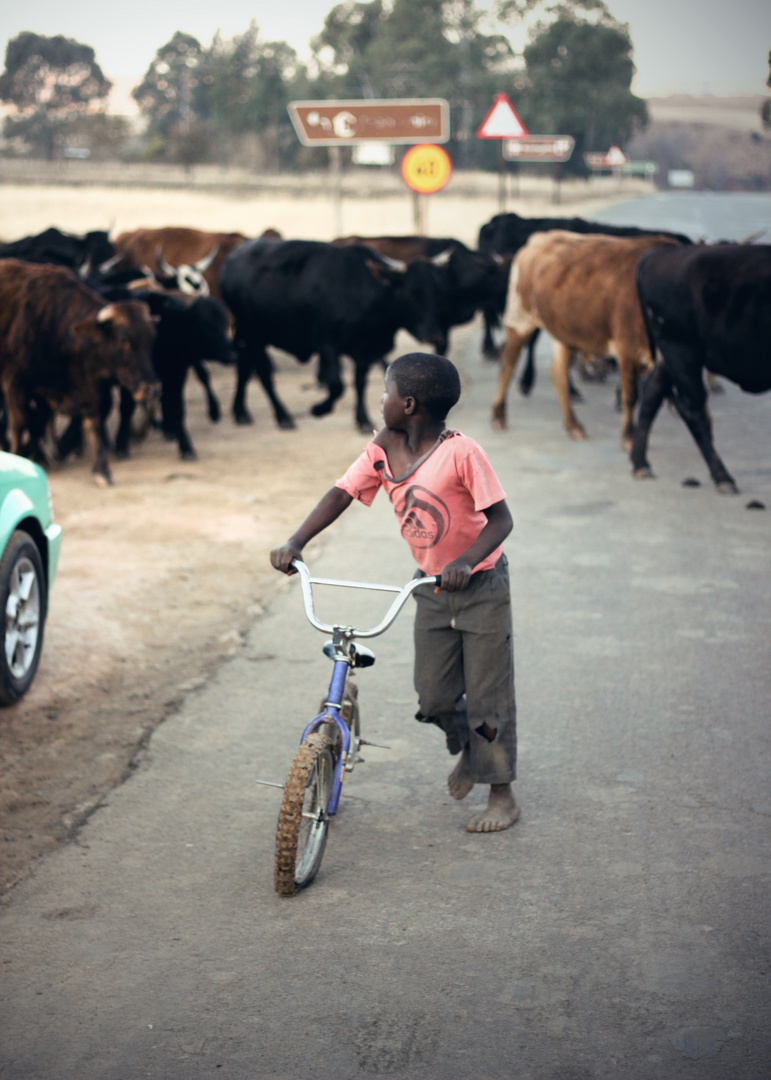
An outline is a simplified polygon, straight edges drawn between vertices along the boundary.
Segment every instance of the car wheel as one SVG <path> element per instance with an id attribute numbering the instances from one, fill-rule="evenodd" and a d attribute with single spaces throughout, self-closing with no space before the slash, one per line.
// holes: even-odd
<path id="1" fill-rule="evenodd" d="M 20 699 L 28 690 L 35 676 L 42 647 L 46 605 L 46 585 L 40 553 L 32 538 L 25 531 L 17 530 L 11 535 L 0 563 L 0 608 L 5 614 L 3 647 L 0 651 L 0 705 L 9 705 Z"/>

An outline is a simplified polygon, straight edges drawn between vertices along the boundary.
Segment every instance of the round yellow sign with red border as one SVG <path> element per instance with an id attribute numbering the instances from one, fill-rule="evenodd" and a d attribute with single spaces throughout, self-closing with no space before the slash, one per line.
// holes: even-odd
<path id="1" fill-rule="evenodd" d="M 407 186 L 417 193 L 426 194 L 438 192 L 446 186 L 452 176 L 452 162 L 446 151 L 439 146 L 432 144 L 419 144 L 410 148 L 403 157 L 401 164 L 401 174 Z"/>

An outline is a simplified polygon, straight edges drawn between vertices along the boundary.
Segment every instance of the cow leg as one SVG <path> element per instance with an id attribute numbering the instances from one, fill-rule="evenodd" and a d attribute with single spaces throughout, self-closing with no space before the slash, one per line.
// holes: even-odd
<path id="1" fill-rule="evenodd" d="M 130 455 L 131 424 L 136 406 L 134 398 L 130 391 L 124 387 L 119 387 L 119 414 L 120 418 L 115 440 L 115 451 L 116 457 L 122 460 L 128 459 Z"/>
<path id="2" fill-rule="evenodd" d="M 100 426 L 98 417 L 83 416 L 83 426 L 90 449 L 92 460 L 92 473 L 97 484 L 104 486 L 111 486 L 113 482 L 108 463 L 106 447 L 100 435 Z"/>
<path id="3" fill-rule="evenodd" d="M 650 430 L 665 397 L 671 397 L 672 381 L 663 363 L 657 362 L 654 368 L 644 380 L 642 385 L 640 406 L 633 436 L 630 456 L 633 470 L 633 476 L 637 479 L 646 479 L 654 476 L 647 458 L 647 450 Z"/>
<path id="4" fill-rule="evenodd" d="M 196 360 L 192 366 L 195 373 L 205 392 L 207 400 L 208 414 L 211 421 L 215 423 L 219 421 L 221 415 L 221 411 L 219 402 L 211 387 L 209 372 L 202 361 Z"/>
<path id="5" fill-rule="evenodd" d="M 494 360 L 498 359 L 500 351 L 494 340 L 493 331 L 499 324 L 499 318 L 497 312 L 489 307 L 484 307 L 482 310 L 484 329 L 482 347 L 482 353 L 485 358 Z"/>
<path id="6" fill-rule="evenodd" d="M 357 428 L 364 434 L 371 435 L 374 429 L 366 408 L 366 390 L 368 378 L 368 374 L 372 361 L 359 359 L 355 361 L 355 375 L 356 409 L 355 416 Z"/>
<path id="7" fill-rule="evenodd" d="M 83 431 L 82 420 L 80 416 L 73 416 L 63 432 L 56 440 L 55 446 L 56 460 L 63 461 L 72 453 L 82 454 L 83 444 Z"/>
<path id="8" fill-rule="evenodd" d="M 564 425 L 571 438 L 580 441 L 586 439 L 586 431 L 575 415 L 570 402 L 569 383 L 569 373 L 573 354 L 571 349 L 560 342 L 555 340 L 551 373 L 551 380 L 561 408 Z"/>
<path id="9" fill-rule="evenodd" d="M 192 461 L 197 460 L 197 454 L 185 426 L 184 389 L 188 367 L 184 366 L 167 375 L 163 381 L 161 403 L 163 430 L 178 442 L 180 456 L 183 460 Z"/>
<path id="10" fill-rule="evenodd" d="M 688 350 L 681 350 L 678 358 L 672 360 L 673 369 L 684 374 L 673 379 L 676 391 L 675 403 L 679 413 L 687 425 L 706 463 L 716 487 L 721 494 L 738 494 L 739 489 L 716 451 L 713 443 L 711 422 L 706 404 L 707 395 L 700 367 L 693 376 L 685 362 L 688 356 Z M 668 346 L 666 355 L 667 363 L 672 358 L 673 349 Z"/>
<path id="11" fill-rule="evenodd" d="M 29 419 L 29 404 L 27 396 L 14 380 L 4 381 L 3 390 L 6 409 L 8 437 L 10 452 L 18 455 L 22 453 L 22 435 L 28 427 Z"/>
<path id="12" fill-rule="evenodd" d="M 638 368 L 635 358 L 619 355 L 618 359 L 619 373 L 619 385 L 622 415 L 621 432 L 622 445 L 627 453 L 631 453 L 634 436 L 634 409 L 638 396 Z"/>
<path id="13" fill-rule="evenodd" d="M 536 345 L 540 332 L 540 328 L 536 328 L 527 340 L 527 351 L 525 364 L 519 379 L 519 390 L 525 396 L 529 395 L 535 382 L 535 357 Z"/>
<path id="14" fill-rule="evenodd" d="M 336 402 L 342 395 L 344 391 L 340 368 L 340 358 L 338 352 L 330 346 L 324 345 L 319 350 L 319 367 L 318 382 L 328 388 L 328 397 L 323 401 L 318 403 L 311 408 L 312 415 L 319 417 L 330 413 L 333 409 Z"/>
<path id="15" fill-rule="evenodd" d="M 246 388 L 252 373 L 257 375 L 272 405 L 276 421 L 281 428 L 290 429 L 295 428 L 295 422 L 278 397 L 274 387 L 272 362 L 264 345 L 260 344 L 254 347 L 253 358 L 247 357 L 248 343 L 237 338 L 238 341 L 237 382 L 232 408 L 233 415 L 237 424 L 249 424 L 253 422 L 245 403 Z"/>
<path id="16" fill-rule="evenodd" d="M 511 327 L 506 327 L 506 339 L 500 357 L 500 370 L 498 387 L 492 410 L 492 420 L 494 428 L 501 430 L 507 428 L 506 405 L 506 397 L 509 383 L 514 374 L 522 349 L 530 334 L 521 334 Z"/>

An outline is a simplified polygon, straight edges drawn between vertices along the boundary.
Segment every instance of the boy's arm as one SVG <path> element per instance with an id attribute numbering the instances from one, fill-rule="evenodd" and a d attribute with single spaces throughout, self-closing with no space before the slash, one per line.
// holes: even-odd
<path id="1" fill-rule="evenodd" d="M 447 591 L 458 591 L 467 587 L 474 568 L 496 549 L 506 539 L 513 527 L 513 521 L 505 500 L 501 500 L 484 510 L 487 522 L 472 545 L 458 557 L 443 568 L 441 576 L 441 589 Z"/>
<path id="2" fill-rule="evenodd" d="M 305 520 L 287 542 L 271 551 L 270 558 L 274 568 L 288 574 L 296 573 L 291 564 L 293 558 L 301 559 L 304 546 L 314 537 L 337 519 L 353 500 L 351 495 L 341 488 L 335 486 L 325 494 Z"/>

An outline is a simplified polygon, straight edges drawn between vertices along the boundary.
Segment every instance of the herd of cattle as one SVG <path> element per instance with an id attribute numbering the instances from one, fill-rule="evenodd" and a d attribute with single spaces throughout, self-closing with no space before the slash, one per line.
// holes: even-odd
<path id="1" fill-rule="evenodd" d="M 482 313 L 485 322 L 484 353 L 496 353 L 493 330 L 503 322 L 506 334 L 492 422 L 506 426 L 506 390 L 525 346 L 531 385 L 534 342 L 542 329 L 554 339 L 552 378 L 569 435 L 586 437 L 570 405 L 570 368 L 575 355 L 616 358 L 623 418 L 621 434 L 636 476 L 651 475 L 646 450 L 651 425 L 665 397 L 669 399 L 690 429 L 719 490 L 736 492 L 736 485 L 714 449 L 706 404 L 705 371 L 723 375 L 753 394 L 771 389 L 771 245 L 744 243 L 695 244 L 682 234 L 603 225 L 578 218 L 536 219 L 505 212 L 481 227 L 476 251 L 452 238 L 350 236 L 332 241 L 285 240 L 270 228 L 258 239 L 179 227 L 134 230 L 111 239 L 105 231 L 76 236 L 55 229 L 0 246 L 0 386 L 3 402 L 2 440 L 13 451 L 46 461 L 45 441 L 57 413 L 72 418 L 54 444 L 60 459 L 88 440 L 96 480 L 110 484 L 106 424 L 117 385 L 120 417 L 113 451 L 126 456 L 135 402 L 159 403 L 165 436 L 177 440 L 182 458 L 196 457 L 184 418 L 184 384 L 191 367 L 205 386 L 212 421 L 220 417 L 219 403 L 210 388 L 205 360 L 235 365 L 237 376 L 232 411 L 237 423 L 250 423 L 245 394 L 251 376 L 258 376 L 281 427 L 295 426 L 275 387 L 269 346 L 280 348 L 304 363 L 318 355 L 318 380 L 327 394 L 311 411 L 319 417 L 331 411 L 343 391 L 341 355 L 355 364 L 356 424 L 371 432 L 364 396 L 369 369 L 389 355 L 400 328 L 440 353 L 447 353 L 450 330 Z"/>

